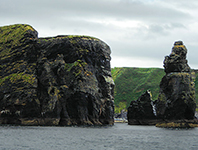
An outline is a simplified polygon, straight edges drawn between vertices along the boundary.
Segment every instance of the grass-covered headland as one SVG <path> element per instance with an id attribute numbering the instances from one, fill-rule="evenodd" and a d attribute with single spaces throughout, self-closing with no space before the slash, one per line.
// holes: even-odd
<path id="1" fill-rule="evenodd" d="M 143 68 L 123 67 L 119 68 L 115 67 L 116 68 L 112 68 L 111 73 L 112 73 L 112 77 L 115 83 L 114 95 L 115 97 L 114 102 L 115 100 L 115 113 L 120 113 L 122 109 L 127 109 L 127 108 L 132 100 L 137 100 L 139 96 L 140 96 L 147 90 L 151 90 L 152 96 L 152 100 L 156 100 L 158 99 L 160 82 L 162 78 L 165 74 L 164 69 L 158 68 Z M 198 102 L 198 95 L 197 97 L 198 89 L 198 72 L 197 70 L 193 70 L 195 73 L 195 85 L 196 99 L 195 99 L 197 104 Z"/>

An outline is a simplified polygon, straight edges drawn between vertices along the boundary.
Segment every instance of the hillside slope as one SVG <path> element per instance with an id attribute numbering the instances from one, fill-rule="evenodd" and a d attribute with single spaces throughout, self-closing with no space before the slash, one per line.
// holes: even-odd
<path id="1" fill-rule="evenodd" d="M 132 100 L 137 100 L 140 95 L 144 93 L 143 92 L 147 90 L 151 90 L 152 95 L 152 99 L 155 100 L 158 98 L 160 81 L 165 74 L 163 69 L 159 68 L 134 68 L 126 67 L 120 68 L 114 67 L 116 68 L 112 68 L 111 73 L 112 71 L 112 77 L 115 83 L 114 95 L 115 97 L 115 113 L 119 113 L 122 109 L 126 109 L 129 105 Z M 195 79 L 196 97 L 196 102 L 198 102 L 198 95 L 197 97 L 198 89 L 198 71 L 196 70 L 195 69 L 195 73 L 196 77 Z"/>

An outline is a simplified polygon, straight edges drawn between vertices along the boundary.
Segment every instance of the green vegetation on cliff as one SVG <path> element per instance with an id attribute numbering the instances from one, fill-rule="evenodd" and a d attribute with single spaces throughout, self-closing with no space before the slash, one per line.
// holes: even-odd
<path id="1" fill-rule="evenodd" d="M 129 105 L 132 100 L 137 100 L 139 96 L 140 96 L 147 90 L 151 90 L 152 96 L 152 100 L 156 100 L 158 99 L 159 91 L 159 86 L 162 78 L 165 74 L 164 69 L 158 68 L 134 68 L 126 67 L 120 68 L 114 67 L 116 68 L 112 68 L 111 73 L 112 73 L 112 77 L 115 83 L 114 95 L 115 97 L 115 113 L 119 113 L 122 109 L 126 109 Z M 195 75 L 195 100 L 197 104 L 198 102 L 198 71 L 194 69 Z"/>
<path id="2" fill-rule="evenodd" d="M 0 27 L 0 32 L 1 36 L 0 41 L 0 55 L 2 60 L 9 58 L 15 55 L 20 54 L 20 53 L 25 51 L 25 50 L 28 46 L 29 45 L 24 46 L 24 47 L 20 52 L 16 50 L 20 47 L 27 41 L 24 40 L 27 40 L 27 33 L 34 30 L 31 26 L 23 24 L 15 24 L 17 25 L 7 26 Z M 28 40 L 32 40 L 31 38 Z"/>
<path id="3" fill-rule="evenodd" d="M 18 24 L 14 25 L 0 27 L 0 83 L 0 90 L 3 94 L 5 93 L 8 95 L 7 98 L 1 99 L 1 106 L 5 104 L 7 105 L 14 104 L 21 104 L 30 97 L 34 97 L 36 93 L 35 88 L 37 84 L 36 76 L 34 74 L 36 67 L 36 62 L 33 62 L 36 56 L 34 44 L 37 38 L 37 31 L 30 26 L 25 24 Z M 33 100 L 37 100 L 36 98 Z M 1 96 L 4 97 L 6 96 Z"/>
<path id="4" fill-rule="evenodd" d="M 157 100 L 159 93 L 159 86 L 162 78 L 165 74 L 164 70 L 160 68 L 120 68 L 114 67 L 116 68 L 112 68 L 112 77 L 115 83 L 115 88 L 114 92 L 115 100 L 115 113 L 119 113 L 122 109 L 126 109 L 129 105 L 132 100 L 137 100 L 140 95 L 145 91 L 147 90 L 151 90 L 153 100 Z M 198 102 L 198 71 L 195 70 L 195 76 L 196 76 L 195 80 L 196 98 L 196 102 Z"/>
<path id="5" fill-rule="evenodd" d="M 108 45 L 102 41 L 94 37 L 74 35 L 62 35 L 54 37 L 38 38 L 38 32 L 32 27 L 25 24 L 13 25 L 0 27 L 0 107 L 0 111 L 3 112 L 0 116 L 0 124 L 45 125 L 93 125 L 114 124 L 113 114 L 114 106 L 112 99 L 114 83 L 110 75 L 111 68 L 110 67 L 110 49 Z M 45 122 L 47 117 L 50 121 Z M 38 117 L 38 121 L 33 120 Z"/>
<path id="6" fill-rule="evenodd" d="M 114 93 L 115 99 L 115 113 L 119 113 L 122 109 L 126 109 L 129 105 L 132 100 L 137 100 L 140 95 L 147 90 L 151 90 L 152 95 L 152 99 L 155 100 L 157 99 L 159 92 L 159 85 L 162 78 L 165 74 L 163 70 L 164 69 L 154 68 L 127 68 L 123 67 L 125 68 L 112 68 L 112 77 L 115 83 L 115 91 L 114 89 L 115 95 Z"/>

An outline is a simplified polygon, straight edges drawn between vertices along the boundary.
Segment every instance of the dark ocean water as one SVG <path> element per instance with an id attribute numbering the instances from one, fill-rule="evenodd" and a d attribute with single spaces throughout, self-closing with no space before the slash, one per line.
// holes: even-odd
<path id="1" fill-rule="evenodd" d="M 176 129 L 166 129 L 158 128 L 154 126 L 130 126 L 126 124 L 118 123 L 111 127 L 42 127 L 8 126 L 0 126 L 0 150 L 198 150 L 198 128 L 190 129 L 189 130 L 185 129 L 180 130 Z"/>

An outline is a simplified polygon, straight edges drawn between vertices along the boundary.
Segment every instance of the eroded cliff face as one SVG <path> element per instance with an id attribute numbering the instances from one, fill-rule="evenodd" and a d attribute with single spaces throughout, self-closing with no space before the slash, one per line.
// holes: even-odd
<path id="1" fill-rule="evenodd" d="M 108 45 L 96 38 L 85 36 L 61 36 L 46 38 L 38 38 L 37 33 L 30 25 L 13 25 L 13 26 L 0 27 L 0 32 L 1 36 L 0 41 L 1 70 L 0 75 L 0 106 L 2 123 L 34 124 L 51 125 L 94 125 L 113 124 L 114 120 L 113 118 L 114 112 L 113 93 L 114 83 L 111 77 L 110 59 L 110 49 Z M 26 119 L 28 118 L 35 118 L 33 119 Z"/>

